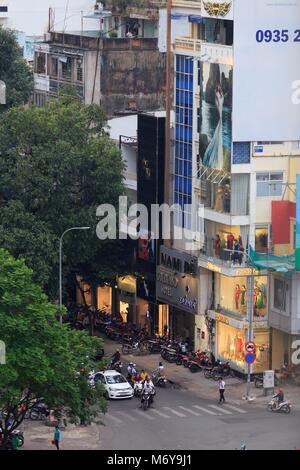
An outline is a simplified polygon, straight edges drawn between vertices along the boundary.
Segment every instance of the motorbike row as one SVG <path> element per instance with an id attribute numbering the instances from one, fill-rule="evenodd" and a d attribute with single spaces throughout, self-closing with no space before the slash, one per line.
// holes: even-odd
<path id="1" fill-rule="evenodd" d="M 200 351 L 187 353 L 180 350 L 177 345 L 174 343 L 162 348 L 161 353 L 161 357 L 171 363 L 175 363 L 189 369 L 191 373 L 200 372 L 204 370 L 204 375 L 206 379 L 212 378 L 217 381 L 221 376 L 224 377 L 228 376 L 235 377 L 235 372 L 230 368 L 230 362 L 222 363 L 218 360 L 217 361 L 206 352 Z"/>

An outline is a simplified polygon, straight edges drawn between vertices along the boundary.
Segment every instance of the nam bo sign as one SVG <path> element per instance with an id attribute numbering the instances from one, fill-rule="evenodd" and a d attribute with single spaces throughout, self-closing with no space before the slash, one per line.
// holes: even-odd
<path id="1" fill-rule="evenodd" d="M 157 300 L 161 301 L 188 312 L 197 312 L 198 300 L 197 277 L 195 276 L 197 272 L 197 258 L 191 256 L 165 247 L 161 247 L 160 252 L 160 264 L 157 268 Z"/>

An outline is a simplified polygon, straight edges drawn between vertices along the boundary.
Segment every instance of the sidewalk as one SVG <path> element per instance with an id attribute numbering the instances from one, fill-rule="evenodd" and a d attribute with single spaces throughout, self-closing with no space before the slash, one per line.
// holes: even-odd
<path id="1" fill-rule="evenodd" d="M 94 450 L 99 449 L 101 427 L 94 424 L 87 426 L 76 426 L 68 424 L 67 428 L 62 431 L 62 440 L 60 446 L 61 450 Z M 56 447 L 51 442 L 53 438 L 54 428 L 46 425 L 45 422 L 25 420 L 19 428 L 24 431 L 25 443 L 21 450 L 56 450 Z"/>
<path id="2" fill-rule="evenodd" d="M 192 373 L 187 369 L 182 366 L 178 366 L 175 364 L 169 363 L 161 358 L 160 354 L 152 354 L 143 356 L 133 355 L 121 355 L 121 360 L 126 363 L 131 361 L 135 363 L 139 369 L 144 369 L 149 372 L 151 372 L 157 369 L 159 361 L 162 361 L 165 367 L 165 373 L 167 378 L 182 390 L 193 393 L 204 399 L 209 399 L 218 395 L 218 382 L 205 378 L 203 372 Z M 246 401 L 242 398 L 246 392 L 246 382 L 238 378 L 224 377 L 226 384 L 226 393 L 227 399 L 236 404 L 240 405 L 244 403 L 248 406 L 255 406 L 264 408 L 270 400 L 272 395 L 264 396 L 263 389 L 256 389 L 252 382 L 250 394 L 256 398 L 252 401 Z M 286 399 L 291 401 L 293 409 L 300 410 L 300 386 L 287 384 L 283 386 Z M 118 347 L 121 350 L 121 345 L 117 342 L 106 339 L 101 336 L 104 342 L 105 355 L 109 356 L 113 354 Z"/>

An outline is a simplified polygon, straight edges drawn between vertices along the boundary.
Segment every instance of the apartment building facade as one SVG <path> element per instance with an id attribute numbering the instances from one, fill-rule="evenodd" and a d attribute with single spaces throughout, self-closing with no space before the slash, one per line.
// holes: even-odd
<path id="1" fill-rule="evenodd" d="M 193 338 L 194 347 L 203 350 L 209 349 L 222 361 L 229 361 L 236 370 L 242 373 L 247 372 L 244 357 L 249 327 L 247 313 L 248 293 L 250 288 L 249 279 L 254 275 L 253 339 L 257 346 L 257 355 L 253 370 L 258 373 L 270 368 L 279 369 L 285 363 L 291 366 L 292 342 L 300 336 L 299 276 L 287 256 L 292 255 L 295 245 L 296 222 L 295 175 L 300 172 L 300 154 L 299 141 L 287 142 L 278 141 L 272 142 L 237 142 L 232 140 L 232 125 L 235 117 L 232 112 L 234 70 L 234 2 L 175 1 L 172 10 L 172 27 L 177 22 L 188 23 L 189 33 L 174 38 L 175 75 L 174 80 L 174 121 L 173 202 L 180 205 L 183 216 L 174 223 L 191 231 L 195 230 L 198 207 L 204 206 L 204 235 L 202 243 L 191 254 L 197 258 L 198 269 L 197 308 L 178 321 L 179 314 L 173 311 L 175 302 L 169 301 L 169 318 L 177 316 L 173 336 Z M 255 268 L 249 262 L 250 248 L 265 261 Z M 181 253 L 188 251 L 182 241 L 174 239 L 172 249 Z M 270 264 L 270 254 L 283 256 L 275 262 Z M 172 276 L 178 279 L 178 273 L 173 270 Z"/>

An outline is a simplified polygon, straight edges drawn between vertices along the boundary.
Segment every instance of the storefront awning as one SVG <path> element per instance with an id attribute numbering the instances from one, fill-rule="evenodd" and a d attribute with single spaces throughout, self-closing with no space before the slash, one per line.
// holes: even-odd
<path id="1" fill-rule="evenodd" d="M 125 292 L 132 294 L 136 294 L 136 279 L 134 276 L 128 275 L 127 276 L 123 276 L 117 277 L 117 285 L 119 289 Z"/>
<path id="2" fill-rule="evenodd" d="M 258 253 L 250 246 L 249 255 L 251 261 L 254 266 L 259 269 L 265 269 L 281 273 L 291 273 L 295 271 L 295 255 L 285 256 L 276 256 L 272 254 Z"/>

